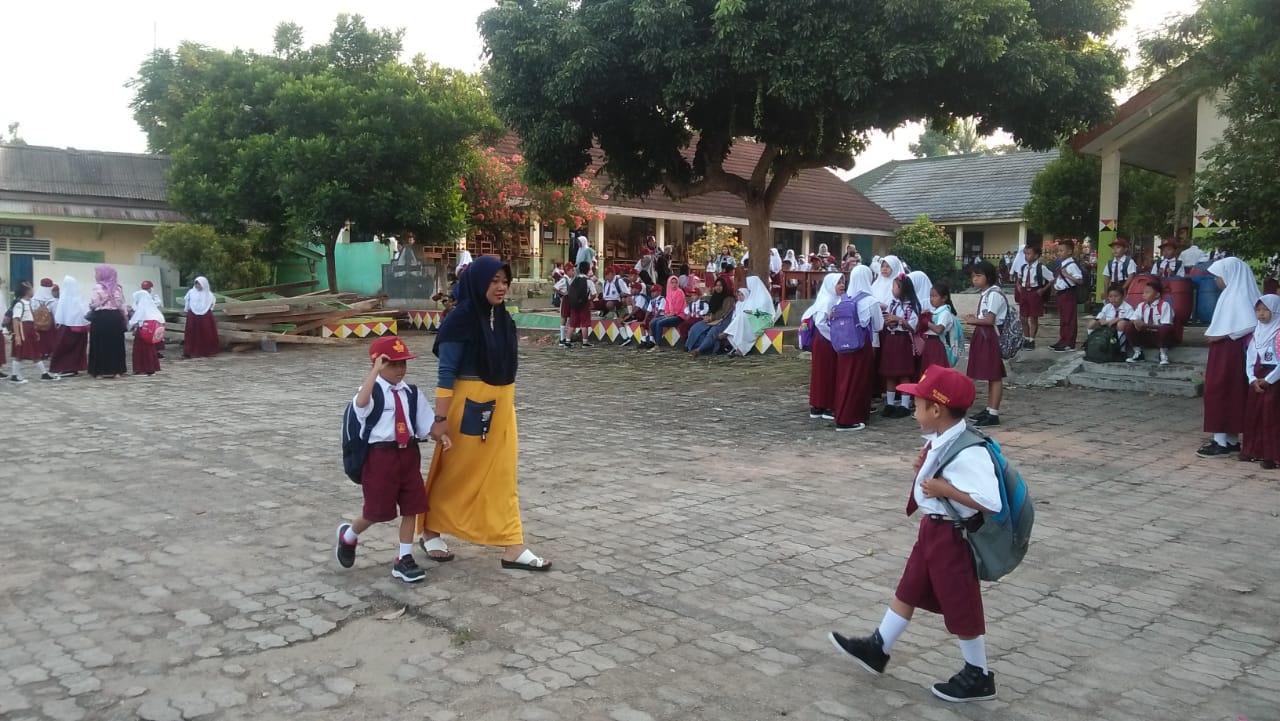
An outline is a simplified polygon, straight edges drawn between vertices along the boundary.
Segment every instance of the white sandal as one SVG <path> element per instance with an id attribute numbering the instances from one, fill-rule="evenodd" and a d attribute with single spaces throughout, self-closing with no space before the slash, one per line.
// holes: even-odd
<path id="1" fill-rule="evenodd" d="M 532 551 L 526 548 L 518 558 L 514 561 L 502 560 L 500 565 L 505 569 L 516 569 L 542 572 L 550 570 L 552 563 L 535 555 Z"/>
<path id="2" fill-rule="evenodd" d="M 455 556 L 449 550 L 447 545 L 442 536 L 437 536 L 429 539 L 425 538 L 421 538 L 419 544 L 422 549 L 429 559 L 441 563 L 452 561 Z M 440 556 L 433 556 L 431 552 L 442 552 L 446 555 Z"/>

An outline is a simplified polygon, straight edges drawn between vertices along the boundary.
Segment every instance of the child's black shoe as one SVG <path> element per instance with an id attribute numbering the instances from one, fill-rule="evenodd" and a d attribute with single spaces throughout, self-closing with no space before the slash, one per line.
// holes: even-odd
<path id="1" fill-rule="evenodd" d="M 868 671 L 879 676 L 884 670 L 890 658 L 883 650 L 883 641 L 878 629 L 872 636 L 861 638 L 847 638 L 836 632 L 829 633 L 828 637 L 833 646 L 848 656 L 856 663 Z"/>
<path id="2" fill-rule="evenodd" d="M 426 574 L 417 564 L 412 554 L 408 554 L 398 559 L 393 566 L 392 573 L 393 577 L 397 578 L 407 583 L 415 583 L 423 580 Z"/>
<path id="3" fill-rule="evenodd" d="M 344 568 L 351 568 L 354 564 L 356 557 L 356 544 L 349 544 L 344 541 L 344 536 L 347 529 L 351 528 L 350 524 L 344 523 L 337 528 L 337 537 L 335 547 L 335 557 L 339 564 Z"/>
<path id="4" fill-rule="evenodd" d="M 996 692 L 993 673 L 989 672 L 984 673 L 980 668 L 966 662 L 964 668 L 947 682 L 934 684 L 931 689 L 936 697 L 951 702 L 963 702 L 989 700 L 996 698 Z"/>

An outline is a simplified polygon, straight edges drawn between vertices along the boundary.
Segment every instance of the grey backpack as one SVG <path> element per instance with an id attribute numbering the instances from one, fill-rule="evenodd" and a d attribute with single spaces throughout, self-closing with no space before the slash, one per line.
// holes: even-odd
<path id="1" fill-rule="evenodd" d="M 998 442 L 968 427 L 952 444 L 940 461 L 935 475 L 940 475 L 942 471 L 961 451 L 974 446 L 983 446 L 989 453 L 996 471 L 1002 507 L 999 513 L 983 513 L 983 523 L 976 531 L 962 530 L 963 536 L 971 547 L 979 580 L 995 581 L 1012 571 L 1020 564 L 1028 549 L 1034 520 L 1034 506 L 1021 475 L 1005 458 Z M 960 518 L 951 500 L 943 499 L 949 514 L 957 525 L 961 525 Z"/>

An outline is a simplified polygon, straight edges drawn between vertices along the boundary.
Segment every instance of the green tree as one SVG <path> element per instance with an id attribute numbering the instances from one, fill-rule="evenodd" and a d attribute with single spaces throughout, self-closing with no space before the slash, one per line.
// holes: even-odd
<path id="1" fill-rule="evenodd" d="M 982 152 L 991 149 L 985 138 L 979 131 L 977 120 L 972 118 L 953 120 L 950 124 L 940 128 L 931 124 L 923 131 L 916 142 L 909 145 L 910 152 L 917 158 L 933 157 Z"/>
<path id="2" fill-rule="evenodd" d="M 1217 243 L 1240 254 L 1261 257 L 1280 252 L 1280 121 L 1280 33 L 1280 4 L 1272 0 L 1203 0 L 1195 13 L 1172 20 L 1164 32 L 1145 39 L 1141 51 L 1148 77 L 1172 69 L 1188 93 L 1216 93 L 1220 111 L 1230 124 L 1217 145 L 1205 153 L 1206 167 L 1196 176 L 1196 198 L 1199 204 L 1210 209 L 1214 216 L 1235 221 L 1239 226 L 1222 235 Z"/>
<path id="3" fill-rule="evenodd" d="M 13 122 L 8 125 L 8 137 L 0 136 L 0 144 L 19 145 L 27 145 L 26 141 L 18 134 L 20 126 L 20 122 Z"/>
<path id="4" fill-rule="evenodd" d="M 589 166 L 593 144 L 600 146 L 611 193 L 640 197 L 658 189 L 676 199 L 723 191 L 741 198 L 749 224 L 746 234 L 751 255 L 761 259 L 769 253 L 769 221 L 782 190 L 800 170 L 828 167 L 850 168 L 872 130 L 890 130 L 913 118 L 940 123 L 951 117 L 977 117 L 983 135 L 1004 127 L 1020 144 L 1050 148 L 1058 138 L 1112 114 L 1111 91 L 1124 81 L 1120 53 L 1096 40 L 1117 28 L 1125 0 L 1074 0 L 1065 13 L 1059 0 L 972 0 L 942 3 L 922 0 L 809 0 L 801 3 L 752 0 L 502 0 L 479 20 L 489 59 L 487 78 L 498 114 L 520 135 L 531 168 L 558 183 L 565 183 Z M 763 152 L 731 167 L 726 162 L 739 138 L 757 141 Z"/>
<path id="5" fill-rule="evenodd" d="M 953 238 L 942 228 L 931 222 L 927 216 L 922 215 L 914 223 L 901 227 L 896 231 L 892 252 L 913 270 L 923 271 L 932 279 L 947 279 L 956 272 L 955 249 Z M 873 268 L 873 272 L 879 272 L 879 269 Z M 920 299 L 925 303 L 929 299 Z"/>
<path id="6" fill-rule="evenodd" d="M 477 77 L 427 64 L 421 56 L 406 64 L 399 61 L 402 31 L 368 28 L 360 16 L 339 16 L 327 43 L 303 49 L 299 27 L 284 23 L 276 29 L 274 55 L 238 50 L 227 52 L 184 42 L 176 51 L 159 50 L 144 62 L 133 86 L 135 117 L 148 136 L 151 150 L 171 154 L 170 201 L 178 210 L 226 235 L 242 234 L 249 223 L 263 226 L 263 251 L 277 255 L 294 242 L 318 242 L 326 247 L 328 282 L 336 289 L 335 245 L 338 232 L 349 220 L 359 232 L 396 236 L 411 231 L 423 238 L 455 238 L 465 229 L 457 184 L 476 140 L 499 130 Z"/>
<path id="7" fill-rule="evenodd" d="M 1065 145 L 1060 148 L 1060 156 L 1045 166 L 1032 183 L 1031 196 L 1024 210 L 1024 217 L 1031 227 L 1058 237 L 1083 238 L 1097 236 L 1101 188 L 1101 160 L 1095 157 L 1082 155 Z M 1118 222 L 1121 234 L 1133 236 L 1169 234 L 1173 229 L 1175 183 L 1171 178 L 1149 171 L 1130 166 L 1123 166 L 1121 172 Z"/>
<path id="8" fill-rule="evenodd" d="M 206 276 L 213 288 L 231 289 L 263 286 L 271 277 L 271 265 L 262 259 L 258 246 L 262 241 L 262 229 L 252 228 L 247 234 L 237 236 L 220 234 L 211 226 L 187 223 L 165 223 L 156 227 L 149 251 L 161 256 L 176 267 L 183 282 L 189 283 L 197 276 Z"/>

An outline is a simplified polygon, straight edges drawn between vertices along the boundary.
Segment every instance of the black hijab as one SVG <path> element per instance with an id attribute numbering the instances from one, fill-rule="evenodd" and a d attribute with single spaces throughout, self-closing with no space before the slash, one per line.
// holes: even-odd
<path id="1" fill-rule="evenodd" d="M 713 291 L 708 302 L 709 313 L 714 314 L 719 312 L 725 301 L 729 298 L 734 297 L 734 291 L 732 281 L 721 277 L 716 279 L 716 282 L 722 284 L 724 291 Z"/>
<path id="2" fill-rule="evenodd" d="M 488 385 L 508 385 L 514 382 L 518 365 L 517 342 L 514 322 L 503 305 L 491 306 L 486 297 L 487 289 L 495 275 L 502 270 L 511 278 L 511 267 L 495 256 L 482 256 L 474 261 L 458 281 L 459 303 L 445 318 L 437 334 L 433 352 L 438 358 L 440 343 L 461 342 L 465 345 L 463 363 L 475 368 L 481 380 Z"/>

